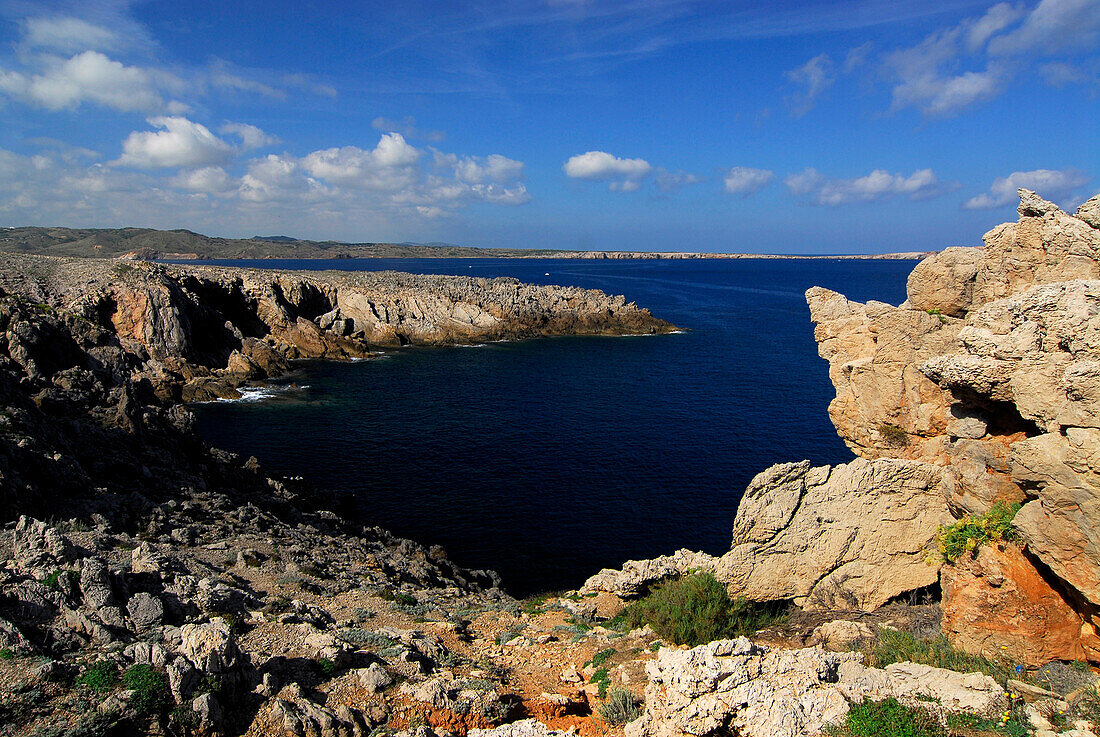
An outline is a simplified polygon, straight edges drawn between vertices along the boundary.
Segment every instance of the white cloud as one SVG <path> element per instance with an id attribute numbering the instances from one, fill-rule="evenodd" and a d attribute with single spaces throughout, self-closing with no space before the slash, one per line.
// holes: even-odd
<path id="1" fill-rule="evenodd" d="M 112 30 L 75 17 L 36 17 L 23 20 L 23 32 L 22 45 L 27 48 L 39 48 L 52 50 L 64 53 L 72 53 L 89 50 L 115 50 L 125 45 L 119 34 Z"/>
<path id="2" fill-rule="evenodd" d="M 769 170 L 746 167 L 733 167 L 726 172 L 723 178 L 724 188 L 729 193 L 737 195 L 743 198 L 753 194 L 766 186 L 775 178 L 775 173 Z"/>
<path id="3" fill-rule="evenodd" d="M 1018 4 L 1015 5 L 1003 2 L 989 8 L 984 16 L 974 21 L 965 28 L 965 37 L 967 49 L 973 52 L 980 50 L 991 37 L 1017 22 L 1026 14 L 1024 7 Z"/>
<path id="4" fill-rule="evenodd" d="M 1036 53 L 1045 56 L 1063 53 L 1068 50 L 1093 47 L 1100 41 L 1100 5 L 1094 0 L 1042 0 L 1016 30 L 992 39 L 989 44 L 989 52 L 994 55 L 1009 54 Z"/>
<path id="5" fill-rule="evenodd" d="M 248 162 L 247 172 L 241 179 L 239 187 L 239 196 L 245 201 L 258 203 L 288 201 L 299 199 L 309 200 L 309 195 L 323 193 L 324 189 L 315 179 L 301 175 L 298 161 L 292 157 L 270 154 L 265 157 Z"/>
<path id="6" fill-rule="evenodd" d="M 884 170 L 874 170 L 870 174 L 852 179 L 830 179 L 811 167 L 802 172 L 786 176 L 785 183 L 792 194 L 809 196 L 811 201 L 818 205 L 835 206 L 857 202 L 869 202 L 896 196 L 905 196 L 912 200 L 926 199 L 941 194 L 945 188 L 931 169 L 919 170 L 908 176 L 890 173 Z"/>
<path id="7" fill-rule="evenodd" d="M 279 143 L 280 139 L 275 136 L 266 133 L 259 128 L 253 125 L 242 123 L 227 122 L 218 129 L 222 135 L 234 135 L 240 138 L 242 149 L 247 151 L 274 145 Z"/>
<path id="8" fill-rule="evenodd" d="M 568 159 L 563 166 L 563 170 L 568 177 L 594 180 L 607 179 L 621 176 L 630 179 L 636 179 L 641 178 L 649 174 L 653 168 L 648 162 L 640 158 L 630 159 L 623 159 L 601 151 L 590 151 L 583 154 L 574 156 Z"/>
<path id="9" fill-rule="evenodd" d="M 1071 197 L 1075 191 L 1088 183 L 1091 179 L 1075 169 L 1058 170 L 1038 169 L 1038 170 L 1014 172 L 1007 176 L 995 179 L 988 192 L 976 196 L 963 203 L 963 208 L 972 210 L 987 209 L 1015 204 L 1017 200 L 1017 189 L 1022 188 L 1033 190 L 1045 198 L 1059 200 Z"/>
<path id="10" fill-rule="evenodd" d="M 437 168 L 448 168 L 453 170 L 457 179 L 473 184 L 492 182 L 503 182 L 522 177 L 524 166 L 523 162 L 511 159 L 498 154 L 492 154 L 486 157 L 468 156 L 460 156 L 434 151 L 434 163 Z"/>
<path id="11" fill-rule="evenodd" d="M 185 190 L 210 194 L 225 194 L 234 189 L 234 182 L 227 172 L 221 167 L 203 167 L 203 168 L 181 172 L 170 180 L 171 185 Z"/>
<path id="12" fill-rule="evenodd" d="M 312 152 L 302 159 L 302 167 L 314 176 L 335 184 L 384 191 L 395 191 L 409 186 L 415 182 L 420 174 L 417 164 L 421 154 L 416 148 L 408 144 L 399 133 L 384 134 L 374 150 L 365 150 L 355 146 L 328 149 Z"/>
<path id="13" fill-rule="evenodd" d="M 887 56 L 886 65 L 889 72 L 897 81 L 893 91 L 893 110 L 915 107 L 928 116 L 937 117 L 953 115 L 967 107 L 993 98 L 1001 91 L 1005 74 L 1001 67 L 992 65 L 981 71 L 969 71 L 959 74 L 948 72 L 960 54 L 961 42 L 965 29 L 964 25 L 932 34 L 913 47 L 896 51 Z"/>
<path id="14" fill-rule="evenodd" d="M 161 109 L 163 103 L 152 74 L 145 69 L 125 65 L 96 51 L 85 51 L 66 60 L 51 56 L 43 57 L 45 69 L 40 73 L 28 75 L 20 72 L 0 69 L 0 91 L 34 105 L 52 110 L 73 109 L 86 101 L 122 111 L 149 111 Z"/>
<path id="15" fill-rule="evenodd" d="M 812 109 L 820 95 L 833 85 L 836 79 L 834 64 L 828 55 L 823 53 L 811 59 L 801 67 L 785 72 L 785 77 L 799 89 L 794 93 L 785 98 L 791 110 L 791 114 L 800 118 Z"/>
<path id="16" fill-rule="evenodd" d="M 115 164 L 139 168 L 198 167 L 223 164 L 232 158 L 233 150 L 229 144 L 218 138 L 204 126 L 179 116 L 162 116 L 148 119 L 149 124 L 162 130 L 156 131 L 132 132 L 123 144 L 123 154 Z"/>

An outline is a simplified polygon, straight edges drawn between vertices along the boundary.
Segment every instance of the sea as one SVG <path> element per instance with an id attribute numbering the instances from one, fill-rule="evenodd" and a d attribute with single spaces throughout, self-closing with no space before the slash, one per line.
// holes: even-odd
<path id="1" fill-rule="evenodd" d="M 815 464 L 840 464 L 852 458 L 827 417 L 833 393 L 825 361 L 819 357 L 803 292 L 812 285 L 828 287 L 858 301 L 902 302 L 913 261 L 820 259 L 646 260 L 365 259 L 330 261 L 221 261 L 208 263 L 288 269 L 395 270 L 407 272 L 517 278 L 531 283 L 573 285 L 621 294 L 683 330 L 675 334 L 637 337 L 562 337 L 450 347 L 387 349 L 377 358 L 353 362 L 302 362 L 291 376 L 236 401 L 197 404 L 198 430 L 213 445 L 258 458 L 270 473 L 303 477 L 362 521 L 428 545 L 442 545 L 453 562 L 468 568 L 497 570 L 508 593 L 518 596 L 575 589 L 599 569 L 688 548 L 718 555 L 728 550 L 738 501 L 753 476 L 776 462 L 810 460 Z"/>

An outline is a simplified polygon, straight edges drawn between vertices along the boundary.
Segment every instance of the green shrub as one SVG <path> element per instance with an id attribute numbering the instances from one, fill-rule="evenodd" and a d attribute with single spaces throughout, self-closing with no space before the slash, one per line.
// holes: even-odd
<path id="1" fill-rule="evenodd" d="M 604 667 L 596 670 L 591 677 L 590 682 L 598 685 L 598 696 L 603 699 L 606 695 L 610 684 L 610 674 L 608 668 Z"/>
<path id="2" fill-rule="evenodd" d="M 4 648 L 0 650 L 0 660 L 13 660 L 15 657 L 14 651 L 10 648 Z"/>
<path id="3" fill-rule="evenodd" d="M 608 648 L 595 653 L 591 660 L 585 663 L 586 666 L 590 665 L 597 668 L 604 665 L 617 651 L 613 648 Z"/>
<path id="4" fill-rule="evenodd" d="M 953 647 L 943 635 L 929 639 L 919 639 L 910 633 L 897 630 L 881 629 L 877 639 L 866 652 L 867 665 L 878 668 L 884 668 L 889 664 L 901 662 L 913 662 L 963 673 L 982 672 L 992 677 L 1003 686 L 1009 678 L 1020 679 L 1022 675 L 1016 673 L 1014 665 L 1006 660 L 994 660 L 964 652 Z"/>
<path id="5" fill-rule="evenodd" d="M 774 605 L 761 604 L 740 599 L 731 602 L 725 587 L 709 573 L 698 573 L 661 585 L 646 597 L 630 605 L 624 613 L 625 620 L 634 628 L 648 623 L 664 641 L 694 646 L 728 637 L 751 634 L 764 627 L 775 625 L 785 620 Z"/>
<path id="6" fill-rule="evenodd" d="M 627 689 L 621 688 L 615 688 L 608 692 L 606 700 L 597 705 L 596 712 L 602 720 L 612 725 L 622 725 L 637 719 L 641 713 L 637 699 L 634 694 Z"/>
<path id="7" fill-rule="evenodd" d="M 76 683 L 89 688 L 95 691 L 104 692 L 111 690 L 117 683 L 119 679 L 118 665 L 111 661 L 99 661 L 85 668 L 85 672 L 77 678 Z"/>
<path id="8" fill-rule="evenodd" d="M 316 661 L 318 667 L 324 676 L 331 679 L 335 674 L 337 670 L 336 664 L 332 659 L 326 658 L 321 658 Z"/>
<path id="9" fill-rule="evenodd" d="M 857 704 L 853 704 L 844 722 L 830 730 L 830 734 L 848 737 L 947 737 L 947 734 L 935 718 L 919 708 L 909 708 L 902 705 L 894 698 L 889 698 L 879 702 L 867 701 Z"/>
<path id="10" fill-rule="evenodd" d="M 937 548 L 944 563 L 953 563 L 967 553 L 976 556 L 978 547 L 983 543 L 1017 539 L 1011 521 L 1022 506 L 1018 503 L 1010 505 L 1003 502 L 997 502 L 984 514 L 976 516 L 967 515 L 953 524 L 940 527 L 936 537 Z"/>
<path id="11" fill-rule="evenodd" d="M 881 423 L 878 428 L 879 435 L 887 446 L 897 448 L 909 445 L 909 433 L 902 428 L 896 425 L 888 423 Z"/>
<path id="12" fill-rule="evenodd" d="M 131 707 L 139 714 L 146 714 L 159 711 L 169 703 L 167 680 L 164 675 L 147 664 L 136 664 L 127 669 L 124 673 L 122 679 L 124 687 L 135 692 L 130 702 Z"/>

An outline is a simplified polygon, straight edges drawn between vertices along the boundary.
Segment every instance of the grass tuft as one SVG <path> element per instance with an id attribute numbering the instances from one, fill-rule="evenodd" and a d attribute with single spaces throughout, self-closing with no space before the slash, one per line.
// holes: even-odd
<path id="1" fill-rule="evenodd" d="M 169 702 L 168 684 L 165 676 L 148 664 L 136 664 L 127 669 L 124 673 L 122 679 L 124 687 L 135 692 L 130 702 L 131 707 L 139 714 L 147 714 L 161 711 Z"/>
<path id="2" fill-rule="evenodd" d="M 743 599 L 731 600 L 724 585 L 708 573 L 698 573 L 661 585 L 646 597 L 630 605 L 623 614 L 630 627 L 638 627 L 648 623 L 662 639 L 674 643 L 694 646 L 729 637 L 752 634 L 763 628 L 780 623 L 786 619 L 773 605 L 754 603 Z"/>
<path id="3" fill-rule="evenodd" d="M 881 701 L 867 701 L 857 704 L 853 704 L 844 722 L 829 729 L 828 733 L 837 737 L 947 737 L 947 733 L 936 719 L 922 709 L 905 707 L 892 697 Z"/>
<path id="4" fill-rule="evenodd" d="M 641 714 L 637 697 L 627 689 L 621 688 L 615 688 L 608 692 L 606 700 L 596 705 L 596 711 L 599 717 L 605 722 L 612 725 L 622 725 L 637 719 Z"/>
<path id="5" fill-rule="evenodd" d="M 865 652 L 867 666 L 883 668 L 893 663 L 912 662 L 950 670 L 962 673 L 981 672 L 993 677 L 1003 687 L 1009 678 L 1021 679 L 1022 675 L 1017 673 L 1014 665 L 1006 660 L 995 660 L 970 654 L 954 648 L 943 635 L 928 639 L 919 639 L 910 633 L 891 629 L 881 629 L 878 638 Z"/>
<path id="6" fill-rule="evenodd" d="M 109 691 L 118 683 L 119 673 L 117 664 L 111 661 L 99 661 L 87 667 L 83 673 L 76 680 L 77 685 L 82 685 L 94 691 L 103 692 Z"/>

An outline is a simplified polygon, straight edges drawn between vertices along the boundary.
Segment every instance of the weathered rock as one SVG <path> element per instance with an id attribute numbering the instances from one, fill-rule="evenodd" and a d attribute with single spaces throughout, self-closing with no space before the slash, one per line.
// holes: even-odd
<path id="1" fill-rule="evenodd" d="M 38 520 L 21 515 L 15 526 L 12 553 L 14 562 L 19 569 L 33 574 L 48 568 L 54 568 L 67 560 L 70 546 L 63 536 L 55 529 Z"/>
<path id="2" fill-rule="evenodd" d="M 130 598 L 127 604 L 127 612 L 137 632 L 144 632 L 162 622 L 164 615 L 164 605 L 157 596 L 144 592 L 139 592 Z"/>
<path id="3" fill-rule="evenodd" d="M 954 247 L 945 249 L 934 256 L 921 261 L 909 275 L 907 283 L 908 304 L 917 309 L 956 317 L 965 313 L 972 303 L 974 282 L 982 256 L 981 249 Z"/>
<path id="4" fill-rule="evenodd" d="M 94 611 L 110 606 L 116 603 L 110 579 L 110 574 L 106 563 L 102 558 L 92 557 L 84 560 L 81 571 L 79 585 L 85 605 Z"/>
<path id="5" fill-rule="evenodd" d="M 850 650 L 852 646 L 862 641 L 871 641 L 874 637 L 874 632 L 870 626 L 861 622 L 855 622 L 847 620 L 836 620 L 815 627 L 806 643 L 810 646 L 819 645 L 827 650 L 842 652 Z"/>
<path id="6" fill-rule="evenodd" d="M 1094 228 L 1100 229 L 1100 194 L 1094 196 L 1078 207 L 1075 216 L 1089 225 Z"/>
<path id="7" fill-rule="evenodd" d="M 180 652 L 195 668 L 206 673 L 221 674 L 229 672 L 237 665 L 238 651 L 229 626 L 223 618 L 214 618 L 208 623 L 183 625 L 180 629 L 181 641 Z"/>
<path id="8" fill-rule="evenodd" d="M 566 737 L 570 733 L 550 729 L 544 724 L 534 719 L 527 719 L 509 723 L 492 729 L 470 729 L 467 737 Z"/>
<path id="9" fill-rule="evenodd" d="M 369 693 L 375 693 L 384 689 L 391 684 L 393 680 L 389 673 L 382 666 L 377 663 L 372 663 L 369 667 L 357 670 L 356 673 L 359 685 Z"/>
<path id="10" fill-rule="evenodd" d="M 672 555 L 659 557 L 654 559 L 626 561 L 621 569 L 604 569 L 587 580 L 579 591 L 582 595 L 587 593 L 606 592 L 613 593 L 623 598 L 634 598 L 645 594 L 652 585 L 667 579 L 678 578 L 691 571 L 700 570 L 713 570 L 717 559 L 704 553 L 681 549 Z"/>
<path id="11" fill-rule="evenodd" d="M 965 556 L 952 565 L 944 566 L 942 573 L 943 601 L 942 629 L 954 646 L 992 658 L 1008 657 L 1014 662 L 1038 666 L 1054 660 L 1072 660 L 1095 659 L 1100 653 L 1100 641 L 1091 625 L 1072 609 L 1020 550 L 1012 545 L 986 545 L 978 548 L 976 557 Z"/>
<path id="12" fill-rule="evenodd" d="M 939 525 L 950 520 L 940 479 L 940 468 L 928 463 L 889 459 L 870 461 L 858 459 L 846 465 L 811 468 L 809 462 L 776 465 L 758 475 L 743 495 L 734 524 L 733 547 L 719 561 L 715 573 L 735 594 L 759 601 L 790 600 L 810 608 L 874 609 L 896 595 L 936 583 L 937 571 L 925 558 Z"/>

